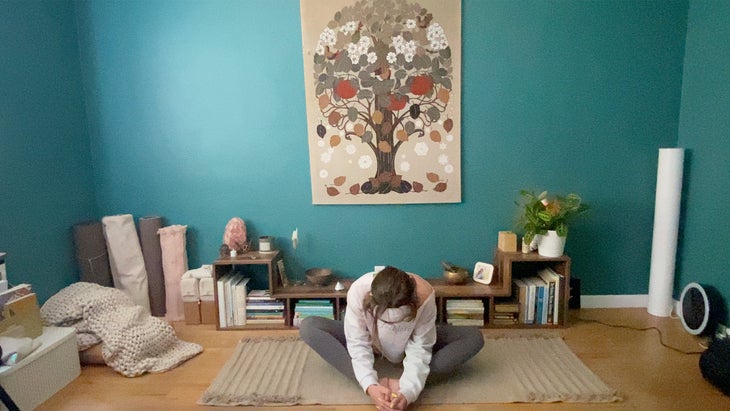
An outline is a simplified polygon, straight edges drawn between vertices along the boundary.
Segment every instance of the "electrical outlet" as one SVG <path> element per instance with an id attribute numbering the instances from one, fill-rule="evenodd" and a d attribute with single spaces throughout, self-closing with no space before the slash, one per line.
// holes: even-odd
<path id="1" fill-rule="evenodd" d="M 715 335 L 715 339 L 718 340 L 727 339 L 725 338 L 730 338 L 730 330 L 727 326 L 722 324 L 718 324 Z"/>

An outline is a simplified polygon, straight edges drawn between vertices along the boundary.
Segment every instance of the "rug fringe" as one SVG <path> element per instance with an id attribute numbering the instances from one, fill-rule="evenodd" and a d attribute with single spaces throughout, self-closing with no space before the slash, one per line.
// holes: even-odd
<path id="1" fill-rule="evenodd" d="M 288 336 L 259 336 L 245 337 L 241 338 L 240 342 L 244 343 L 248 342 L 257 343 L 255 342 L 277 341 L 287 342 L 292 341 L 297 341 L 301 338 L 297 335 L 290 335 Z"/>

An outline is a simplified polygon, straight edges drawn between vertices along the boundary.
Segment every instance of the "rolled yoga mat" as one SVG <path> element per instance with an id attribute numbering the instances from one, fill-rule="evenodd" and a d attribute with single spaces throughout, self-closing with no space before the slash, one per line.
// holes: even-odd
<path id="1" fill-rule="evenodd" d="M 172 225 L 158 230 L 162 254 L 162 261 L 165 284 L 166 306 L 166 319 L 170 321 L 179 321 L 184 320 L 184 306 L 181 293 L 181 279 L 185 272 L 188 271 L 188 263 L 186 249 L 186 232 L 187 226 L 183 225 Z"/>
<path id="2" fill-rule="evenodd" d="M 148 216 L 140 218 L 138 222 L 140 243 L 147 273 L 149 293 L 150 308 L 152 316 L 161 317 L 165 316 L 166 310 L 166 304 L 165 287 L 162 260 L 162 253 L 158 231 L 162 226 L 162 217 L 158 216 Z"/>
<path id="3" fill-rule="evenodd" d="M 73 226 L 73 232 L 76 260 L 81 274 L 79 279 L 83 282 L 89 282 L 109 287 L 113 287 L 113 281 L 110 269 L 108 253 L 103 231 L 103 227 L 101 221 L 87 221 Z"/>
<path id="4" fill-rule="evenodd" d="M 671 315 L 673 303 L 672 294 L 674 281 L 682 189 L 684 154 L 684 148 L 661 148 L 659 152 L 652 247 L 649 288 L 647 310 L 649 314 L 660 317 L 667 317 Z"/>
<path id="5" fill-rule="evenodd" d="M 115 288 L 119 289 L 129 296 L 134 303 L 142 307 L 149 315 L 150 311 L 147 274 L 138 235 L 132 215 L 124 214 L 125 215 L 107 216 L 102 218 L 102 222 L 109 255 L 110 266 Z"/>

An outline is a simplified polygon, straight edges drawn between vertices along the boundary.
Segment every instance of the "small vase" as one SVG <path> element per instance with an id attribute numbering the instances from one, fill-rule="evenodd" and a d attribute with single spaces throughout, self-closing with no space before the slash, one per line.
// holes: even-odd
<path id="1" fill-rule="evenodd" d="M 546 257 L 559 257 L 563 255 L 566 237 L 560 237 L 555 230 L 548 230 L 546 234 L 538 236 L 538 255 Z"/>

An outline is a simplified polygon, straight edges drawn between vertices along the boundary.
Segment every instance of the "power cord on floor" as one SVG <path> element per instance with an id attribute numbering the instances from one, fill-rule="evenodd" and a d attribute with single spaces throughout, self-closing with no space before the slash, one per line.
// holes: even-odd
<path id="1" fill-rule="evenodd" d="M 637 327 L 607 323 L 599 320 L 591 319 L 584 318 L 579 316 L 575 316 L 575 318 L 581 321 L 597 323 L 608 327 L 617 328 L 622 328 L 634 330 L 639 331 L 656 330 L 659 336 L 659 341 L 661 345 L 682 354 L 690 355 L 703 353 L 707 347 L 700 343 L 697 343 L 704 349 L 701 351 L 685 351 L 667 344 L 663 339 L 663 335 L 660 329 L 654 326 L 644 327 Z"/>

